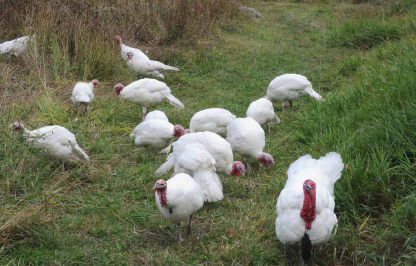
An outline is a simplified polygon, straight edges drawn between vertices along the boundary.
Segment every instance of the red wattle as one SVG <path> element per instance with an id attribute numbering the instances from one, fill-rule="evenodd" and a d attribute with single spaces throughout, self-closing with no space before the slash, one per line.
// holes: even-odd
<path id="1" fill-rule="evenodd" d="M 303 206 L 300 213 L 301 218 L 305 220 L 305 228 L 307 229 L 311 229 L 311 224 L 314 219 L 315 221 L 316 215 L 316 183 L 311 180 L 306 180 L 304 183 L 303 187 L 304 193 L 304 197 Z M 309 185 L 310 188 L 309 191 L 306 189 L 306 185 Z"/>
<path id="2" fill-rule="evenodd" d="M 162 207 L 165 207 L 167 204 L 166 190 L 162 190 L 158 189 L 157 191 L 158 197 L 159 195 L 159 200 Z"/>

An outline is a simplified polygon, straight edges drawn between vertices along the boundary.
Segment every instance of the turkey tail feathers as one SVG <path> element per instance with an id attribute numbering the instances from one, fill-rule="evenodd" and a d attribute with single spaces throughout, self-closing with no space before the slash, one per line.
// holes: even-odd
<path id="1" fill-rule="evenodd" d="M 176 107 L 176 108 L 180 109 L 184 109 L 185 107 L 183 103 L 172 95 L 170 93 L 170 95 L 166 97 L 168 99 L 169 103 Z"/>
<path id="2" fill-rule="evenodd" d="M 156 171 L 155 174 L 158 176 L 165 174 L 174 166 L 174 155 L 172 152 L 167 158 L 165 163 L 160 166 Z"/>

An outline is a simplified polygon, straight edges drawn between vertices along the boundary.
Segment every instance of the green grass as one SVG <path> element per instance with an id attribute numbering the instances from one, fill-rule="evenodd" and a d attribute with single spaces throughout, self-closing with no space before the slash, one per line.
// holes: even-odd
<path id="1" fill-rule="evenodd" d="M 152 188 L 156 178 L 153 173 L 158 167 L 156 155 L 148 160 L 145 151 L 134 146 L 129 136 L 141 116 L 138 107 L 117 98 L 111 89 L 116 82 L 128 83 L 134 80 L 118 57 L 117 52 L 105 50 L 105 59 L 91 58 L 92 62 L 110 62 L 116 71 L 85 69 L 71 72 L 78 80 L 96 73 L 101 81 L 90 113 L 75 123 L 76 111 L 71 107 L 69 96 L 76 81 L 66 79 L 61 67 L 66 62 L 54 61 L 55 74 L 44 87 L 34 72 L 16 72 L 17 82 L 8 70 L 21 67 L 21 59 L 1 59 L 6 68 L 0 75 L 0 79 L 6 89 L 0 97 L 5 105 L 0 108 L 0 197 L 4 203 L 0 209 L 0 227 L 14 223 L 0 233 L 0 239 L 5 243 L 0 250 L 0 265 L 200 265 L 292 265 L 297 263 L 296 249 L 287 248 L 287 255 L 275 236 L 274 226 L 277 198 L 285 183 L 286 172 L 291 162 L 307 152 L 318 157 L 330 151 L 341 152 L 346 167 L 335 189 L 339 228 L 334 241 L 316 251 L 315 262 L 319 265 L 413 265 L 416 261 L 416 172 L 415 165 L 416 143 L 415 62 L 416 54 L 415 36 L 406 32 L 396 42 L 389 39 L 377 44 L 369 52 L 328 44 L 335 28 L 342 28 L 349 18 L 363 11 L 361 6 L 286 4 L 255 1 L 254 6 L 267 18 L 263 21 L 241 18 L 224 27 L 211 37 L 201 41 L 194 49 L 162 47 L 151 52 L 168 63 L 180 66 L 181 72 L 167 75 L 166 81 L 176 97 L 182 100 L 186 107 L 183 112 L 165 104 L 155 107 L 166 112 L 171 122 L 187 126 L 194 112 L 209 107 L 223 107 L 243 118 L 250 102 L 264 95 L 268 84 L 275 76 L 285 73 L 299 73 L 308 77 L 327 101 L 320 103 L 306 97 L 294 102 L 294 111 L 282 112 L 280 106 L 275 106 L 282 123 L 272 127 L 272 135 L 267 137 L 266 151 L 274 155 L 276 167 L 262 170 L 255 164 L 255 174 L 239 178 L 228 176 L 222 178 L 225 196 L 224 201 L 205 205 L 195 216 L 192 236 L 182 245 L 177 244 L 175 231 L 158 213 Z M 29 128 L 58 123 L 76 134 L 78 142 L 91 157 L 91 164 L 73 163 L 64 171 L 55 163 L 42 159 L 37 151 L 11 134 L 6 126 L 15 120 L 22 120 Z M 391 21 L 409 21 L 408 14 L 400 14 Z M 349 14 L 340 14 L 340 10 L 348 10 Z M 369 23 L 382 18 L 375 16 Z"/>

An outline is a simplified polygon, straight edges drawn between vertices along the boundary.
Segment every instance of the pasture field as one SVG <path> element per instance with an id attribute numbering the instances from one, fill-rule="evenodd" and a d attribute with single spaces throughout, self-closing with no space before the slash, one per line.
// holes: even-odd
<path id="1" fill-rule="evenodd" d="M 118 81 L 125 85 L 137 79 L 121 59 L 112 35 L 104 32 L 105 38 L 78 38 L 74 45 L 70 39 L 59 39 L 66 33 L 52 31 L 54 20 L 47 21 L 36 35 L 38 46 L 31 46 L 26 55 L 16 58 L 0 57 L 0 265 L 295 265 L 299 262 L 295 248 L 284 248 L 275 235 L 276 200 L 286 181 L 286 172 L 291 162 L 307 153 L 317 158 L 331 151 L 341 153 L 345 166 L 342 177 L 335 185 L 336 211 L 339 221 L 337 235 L 332 242 L 315 251 L 314 263 L 318 265 L 416 265 L 416 31 L 414 2 L 410 0 L 379 4 L 371 3 L 301 3 L 270 1 L 247 1 L 249 5 L 261 12 L 265 19 L 251 18 L 241 13 L 211 24 L 211 34 L 188 43 L 187 38 L 173 41 L 164 35 L 164 39 L 152 36 L 152 42 L 139 41 L 137 47 L 149 52 L 150 57 L 181 69 L 179 73 L 167 73 L 165 81 L 178 99 L 185 103 L 185 110 L 179 110 L 165 103 L 151 108 L 164 111 L 172 123 L 187 127 L 194 112 L 211 107 L 226 108 L 239 117 L 244 117 L 250 102 L 263 96 L 269 83 L 274 77 L 286 73 L 299 73 L 309 78 L 314 88 L 326 100 L 320 103 L 306 96 L 294 102 L 293 110 L 284 111 L 276 104 L 275 109 L 282 123 L 272 126 L 272 134 L 266 136 L 266 151 L 274 156 L 276 166 L 266 169 L 253 162 L 255 173 L 242 177 L 220 176 L 224 187 L 224 201 L 206 204 L 193 218 L 193 233 L 182 245 L 178 245 L 176 231 L 158 213 L 152 188 L 156 179 L 154 172 L 158 167 L 157 154 L 148 159 L 144 149 L 136 147 L 129 135 L 141 119 L 141 108 L 119 99 L 112 89 Z M 64 169 L 58 164 L 44 159 L 32 148 L 9 130 L 7 125 L 19 119 L 30 129 L 55 124 L 62 125 L 75 134 L 79 144 L 91 157 L 90 163 L 71 163 Z M 76 81 L 100 79 L 90 111 L 75 122 L 77 114 L 69 99 Z M 3 27 L 0 43 L 19 34 Z M 79 50 L 88 46 L 88 54 Z M 89 34 L 80 24 L 80 31 Z"/>

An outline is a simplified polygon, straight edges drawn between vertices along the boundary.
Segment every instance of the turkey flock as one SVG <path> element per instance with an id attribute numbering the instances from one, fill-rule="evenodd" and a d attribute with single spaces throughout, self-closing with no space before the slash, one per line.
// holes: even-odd
<path id="1" fill-rule="evenodd" d="M 178 227 L 179 243 L 183 241 L 180 224 L 187 221 L 187 235 L 191 234 L 191 223 L 193 215 L 207 202 L 214 203 L 222 200 L 227 196 L 220 179 L 227 175 L 240 176 L 253 174 L 252 160 L 258 161 L 262 167 L 273 167 L 275 163 L 273 156 L 265 151 L 266 135 L 262 126 L 267 124 L 268 134 L 272 133 L 270 126 L 281 122 L 274 110 L 273 103 L 280 102 L 285 110 L 287 101 L 292 109 L 292 102 L 305 93 L 319 101 L 323 101 L 322 97 L 313 90 L 311 82 L 304 76 L 297 74 L 284 74 L 271 81 L 264 96 L 249 105 L 245 117 L 238 118 L 229 111 L 221 108 L 211 108 L 196 112 L 191 119 L 187 130 L 183 125 L 174 125 L 162 111 L 149 109 L 165 101 L 179 109 L 185 109 L 184 104 L 174 96 L 166 83 L 152 78 L 143 78 L 124 86 L 119 83 L 114 85 L 113 90 L 118 97 L 142 107 L 142 120 L 130 133 L 136 145 L 145 149 L 149 158 L 151 153 L 157 153 L 160 166 L 155 172 L 155 176 L 166 176 L 173 167 L 173 172 L 168 180 L 158 179 L 154 185 L 156 205 L 164 218 Z M 303 156 L 291 164 L 287 172 L 287 181 L 277 200 L 277 218 L 275 224 L 277 238 L 285 245 L 298 245 L 300 258 L 305 262 L 311 262 L 312 248 L 329 242 L 336 232 L 337 218 L 335 213 L 334 184 L 340 178 L 344 165 L 339 153 L 331 152 L 318 159 L 314 159 L 309 155 Z M 11 130 L 42 150 L 46 157 L 63 163 L 68 159 L 89 161 L 89 156 L 78 144 L 74 135 L 64 127 L 58 125 L 46 126 L 31 131 L 25 128 L 22 122 L 15 122 L 9 126 Z M 179 71 L 179 69 L 151 59 L 139 49 L 130 47 L 124 44 L 120 36 L 116 36 L 115 40 L 120 50 L 120 54 L 130 70 L 142 77 L 152 77 L 164 79 L 163 71 Z M 94 90 L 100 83 L 95 79 L 89 82 L 77 82 L 73 88 L 71 100 L 75 107 L 85 115 L 88 114 L 90 104 L 94 99 Z M 25 51 L 29 42 L 35 40 L 35 35 L 23 37 L 0 44 L 0 54 L 18 56 Z M 234 153 L 240 154 L 243 162 L 234 160 Z M 164 155 L 168 155 L 166 160 L 162 165 L 161 160 Z"/>

